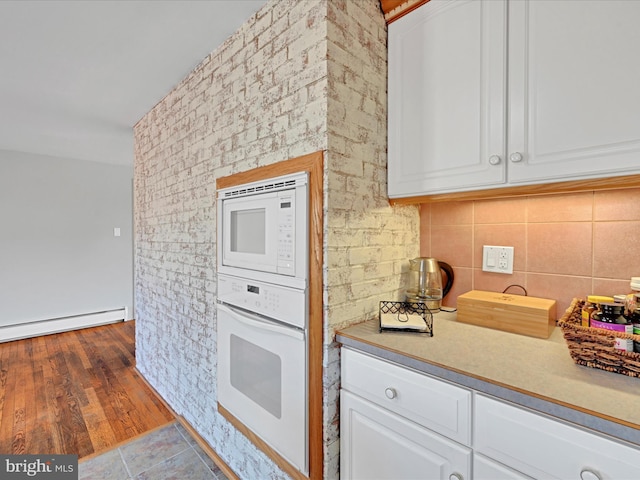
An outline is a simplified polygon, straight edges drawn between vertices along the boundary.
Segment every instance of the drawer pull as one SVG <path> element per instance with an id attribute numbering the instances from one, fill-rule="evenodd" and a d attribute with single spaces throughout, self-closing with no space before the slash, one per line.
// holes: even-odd
<path id="1" fill-rule="evenodd" d="M 602 478 L 599 474 L 599 473 L 589 468 L 585 468 L 580 472 L 580 476 L 581 480 L 602 480 Z"/>
<path id="2" fill-rule="evenodd" d="M 464 480 L 464 478 L 462 474 L 455 472 L 449 475 L 449 480 Z"/>
<path id="3" fill-rule="evenodd" d="M 489 161 L 490 165 L 499 165 L 501 162 L 501 157 L 497 155 L 493 155 L 489 157 Z"/>
<path id="4" fill-rule="evenodd" d="M 385 394 L 388 399 L 393 399 L 397 397 L 397 393 L 395 389 L 390 387 L 385 389 Z"/>

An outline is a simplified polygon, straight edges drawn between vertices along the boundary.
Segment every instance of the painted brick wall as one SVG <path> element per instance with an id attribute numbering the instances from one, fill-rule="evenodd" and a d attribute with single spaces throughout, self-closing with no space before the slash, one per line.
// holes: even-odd
<path id="1" fill-rule="evenodd" d="M 329 465 L 326 471 L 333 472 L 338 470 L 339 434 L 339 346 L 333 341 L 336 329 L 376 317 L 380 300 L 400 299 L 404 290 L 403 282 L 409 259 L 419 254 L 419 225 L 417 207 L 390 208 L 386 191 L 387 105 L 387 31 L 378 1 L 329 1 L 328 18 L 328 139 L 329 160 L 327 166 L 328 183 L 326 205 L 325 295 L 326 323 L 324 365 L 326 444 Z"/>
<path id="2" fill-rule="evenodd" d="M 324 368 L 325 478 L 337 478 L 339 453 L 338 422 L 339 351 L 333 339 L 336 328 L 375 317 L 379 300 L 399 297 L 402 287 L 401 274 L 408 258 L 418 255 L 418 208 L 389 208 L 386 196 L 386 30 L 378 0 L 273 0 L 216 50 L 135 126 L 135 279 L 138 369 L 179 414 L 185 417 L 241 478 L 279 478 L 286 476 L 216 412 L 215 261 L 215 178 L 320 150 L 325 150 L 325 240 L 324 255 L 325 335 Z"/>

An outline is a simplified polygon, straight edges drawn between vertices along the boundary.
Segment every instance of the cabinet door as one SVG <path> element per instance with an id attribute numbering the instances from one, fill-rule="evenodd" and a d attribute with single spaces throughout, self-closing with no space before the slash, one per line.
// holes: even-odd
<path id="1" fill-rule="evenodd" d="M 433 0 L 389 25 L 388 146 L 388 193 L 390 197 L 402 197 L 456 190 L 470 190 L 505 182 L 504 154 L 506 147 L 505 135 L 506 15 L 506 2 L 502 0 L 483 1 L 471 0 Z"/>
<path id="2" fill-rule="evenodd" d="M 508 163 L 508 179 L 511 184 L 538 183 L 635 173 L 639 173 L 640 135 L 640 65 L 638 58 L 640 43 L 640 2 L 610 0 L 605 2 L 565 0 L 547 1 L 531 1 L 515 0 L 509 3 L 509 69 L 508 73 L 509 105 L 508 154 L 520 153 L 522 160 Z"/>
<path id="3" fill-rule="evenodd" d="M 381 479 L 397 480 L 406 479 L 447 479 L 451 478 L 470 479 L 471 461 L 471 450 L 417 425 L 402 417 L 379 407 L 345 390 L 341 390 L 341 440 L 341 479 Z"/>

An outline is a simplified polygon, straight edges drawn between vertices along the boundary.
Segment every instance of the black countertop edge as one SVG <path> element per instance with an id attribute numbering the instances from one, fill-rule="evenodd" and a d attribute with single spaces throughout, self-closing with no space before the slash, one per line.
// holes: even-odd
<path id="1" fill-rule="evenodd" d="M 525 394 L 508 388 L 469 376 L 398 353 L 344 336 L 339 333 L 336 336 L 336 341 L 343 345 L 401 365 L 451 382 L 512 403 L 518 406 L 524 407 L 566 422 L 573 426 L 583 427 L 611 437 L 615 440 L 628 442 L 635 447 L 640 447 L 640 430 L 635 428 L 580 411 L 563 405 Z"/>

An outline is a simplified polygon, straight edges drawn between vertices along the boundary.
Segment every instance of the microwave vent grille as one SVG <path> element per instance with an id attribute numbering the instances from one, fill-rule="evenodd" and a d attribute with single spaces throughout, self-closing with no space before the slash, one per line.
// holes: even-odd
<path id="1" fill-rule="evenodd" d="M 270 191 L 276 191 L 285 188 L 289 187 L 296 186 L 296 179 L 290 179 L 292 180 L 281 181 L 257 185 L 249 187 L 242 187 L 237 189 L 224 192 L 224 197 L 227 198 L 232 197 L 250 195 Z"/>

